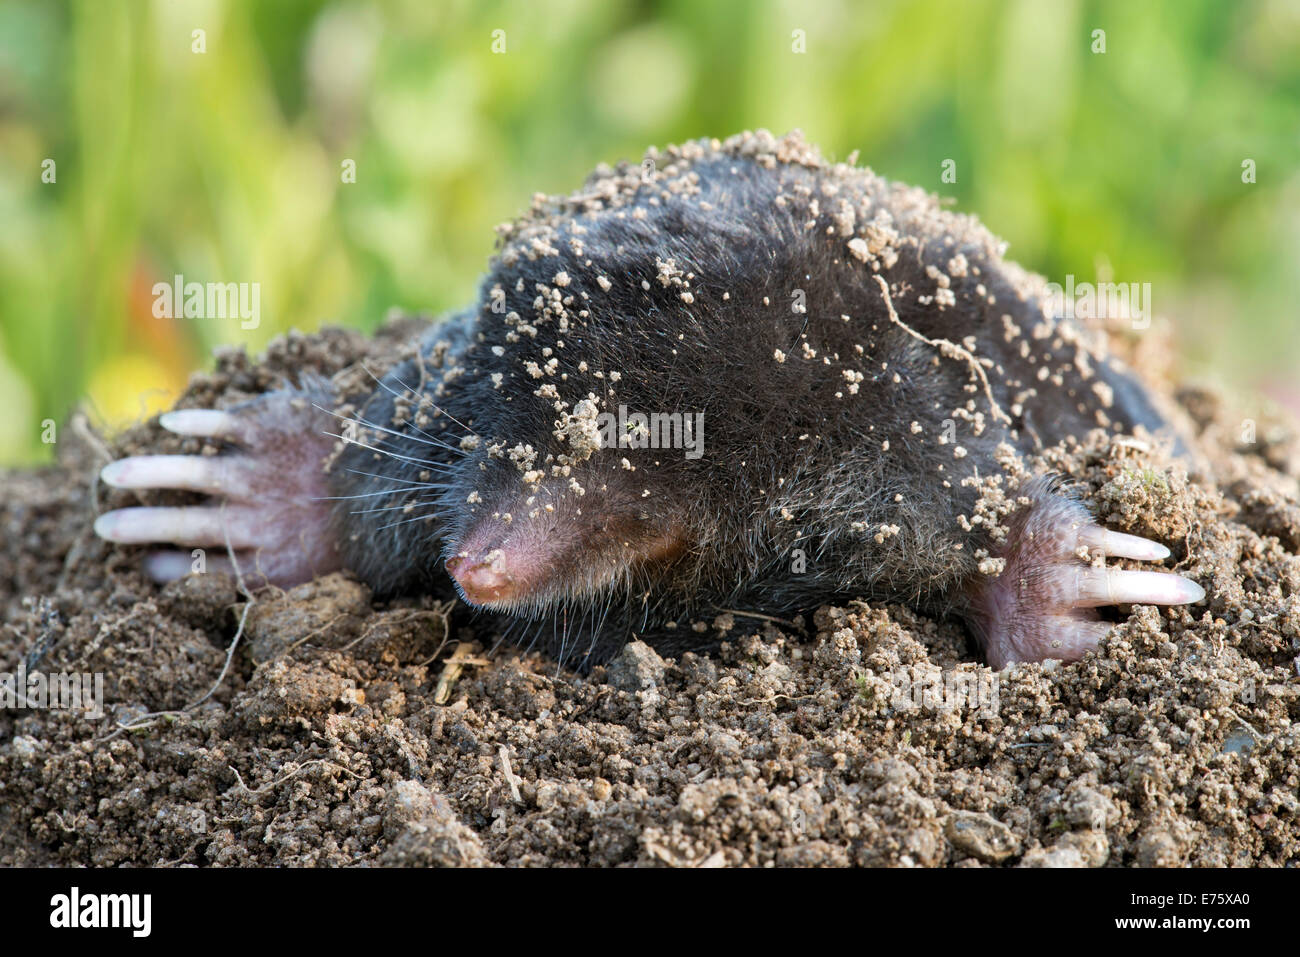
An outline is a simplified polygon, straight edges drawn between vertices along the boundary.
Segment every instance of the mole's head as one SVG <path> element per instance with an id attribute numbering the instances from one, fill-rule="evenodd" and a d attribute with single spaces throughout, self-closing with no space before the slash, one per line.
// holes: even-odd
<path id="1" fill-rule="evenodd" d="M 793 608 L 844 590 L 862 568 L 862 541 L 888 514 L 925 516 L 924 502 L 912 501 L 919 475 L 953 457 L 927 438 L 940 430 L 939 379 L 950 374 L 959 392 L 967 370 L 936 367 L 934 350 L 892 326 L 874 273 L 912 292 L 903 316 L 925 323 L 933 312 L 919 292 L 937 289 L 927 260 L 956 253 L 918 226 L 936 207 L 921 191 L 900 190 L 865 170 L 826 164 L 798 139 L 757 134 L 718 144 L 695 143 L 648 156 L 643 165 L 599 171 L 571 198 L 539 198 L 530 213 L 502 230 L 502 245 L 482 286 L 469 334 L 432 398 L 466 428 L 466 452 L 453 463 L 437 511 L 446 568 L 471 603 L 521 615 L 620 607 L 659 626 L 761 593 L 766 604 Z M 994 242 L 981 230 L 970 261 L 987 265 Z M 819 559 L 792 576 L 795 549 Z"/>
<path id="2" fill-rule="evenodd" d="M 523 477 L 513 461 L 471 459 L 488 467 L 459 487 L 473 489 L 457 511 L 455 531 L 445 545 L 446 567 L 467 602 L 521 615 L 542 612 L 570 601 L 582 602 L 613 592 L 647 587 L 682 563 L 692 543 L 690 505 L 666 494 L 661 482 L 652 480 L 640 484 L 626 480 L 618 467 L 599 460 L 584 468 L 560 467 L 561 475 Z"/>
<path id="3" fill-rule="evenodd" d="M 503 246 L 483 284 L 472 336 L 436 400 L 471 431 L 441 502 L 445 565 L 468 601 L 497 610 L 530 614 L 617 593 L 641 606 L 667 594 L 678 613 L 701 594 L 723 595 L 761 572 L 786 501 L 793 500 L 802 477 L 826 469 L 845 423 L 835 409 L 871 373 L 845 333 L 813 329 L 800 300 L 815 299 L 845 329 L 827 271 L 844 268 L 844 238 L 820 232 L 806 239 L 811 170 L 797 164 L 765 165 L 746 156 L 713 153 L 702 160 L 680 153 L 661 156 L 658 168 L 625 167 L 596 174 L 575 198 L 539 201 L 529 215 L 504 230 Z"/>

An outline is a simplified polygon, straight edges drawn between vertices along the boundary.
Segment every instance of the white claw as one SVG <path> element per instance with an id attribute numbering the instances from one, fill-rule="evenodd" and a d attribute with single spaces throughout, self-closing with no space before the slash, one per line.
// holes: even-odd
<path id="1" fill-rule="evenodd" d="M 189 552 L 169 551 L 152 552 L 144 558 L 142 565 L 145 572 L 156 582 L 164 583 L 180 579 L 195 571 L 195 558 Z M 210 572 L 231 571 L 233 566 L 226 556 L 219 554 L 209 554 L 204 556 L 203 571 Z"/>
<path id="2" fill-rule="evenodd" d="M 101 538 L 123 544 L 140 544 L 160 542 L 202 546 L 221 546 L 227 543 L 237 548 L 255 545 L 256 524 L 249 509 L 191 506 L 187 507 L 138 507 L 115 510 L 98 516 L 93 529 Z"/>
<path id="3" fill-rule="evenodd" d="M 156 582 L 164 583 L 180 579 L 191 572 L 193 565 L 193 561 L 188 555 L 178 552 L 159 552 L 147 555 L 142 564 L 146 574 Z"/>
<path id="4" fill-rule="evenodd" d="M 230 471 L 227 460 L 214 457 L 186 455 L 148 455 L 130 457 L 115 461 L 103 467 L 99 475 L 107 485 L 117 488 L 146 489 L 181 489 L 205 492 L 217 491 L 230 484 Z"/>
<path id="5" fill-rule="evenodd" d="M 1171 554 L 1169 549 L 1164 545 L 1141 537 L 1113 531 L 1099 526 L 1087 526 L 1079 532 L 1079 541 L 1091 549 L 1097 549 L 1107 556 L 1127 558 L 1139 560 L 1163 560 Z"/>
<path id="6" fill-rule="evenodd" d="M 164 428 L 174 433 L 187 436 L 233 438 L 238 437 L 241 432 L 240 423 L 237 417 L 227 412 L 216 410 L 186 409 L 168 412 L 159 416 L 159 424 Z"/>
<path id="7" fill-rule="evenodd" d="M 1132 604 L 1177 605 L 1194 603 L 1205 597 L 1205 591 L 1200 585 L 1190 580 L 1170 573 L 1147 571 L 1135 571 L 1104 568 L 1081 568 L 1078 575 L 1078 606 L 1090 606 Z"/>

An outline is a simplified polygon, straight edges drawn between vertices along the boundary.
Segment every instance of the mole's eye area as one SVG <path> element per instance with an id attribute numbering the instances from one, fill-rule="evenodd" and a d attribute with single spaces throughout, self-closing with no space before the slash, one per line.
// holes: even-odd
<path id="1" fill-rule="evenodd" d="M 618 502 L 609 495 L 592 490 L 579 497 L 566 489 L 542 489 L 531 495 L 478 510 L 445 550 L 445 567 L 466 602 L 503 611 L 521 612 L 538 611 L 564 599 L 595 596 L 615 586 L 635 569 L 670 562 L 684 553 L 688 544 L 675 525 L 665 523 L 638 502 Z"/>

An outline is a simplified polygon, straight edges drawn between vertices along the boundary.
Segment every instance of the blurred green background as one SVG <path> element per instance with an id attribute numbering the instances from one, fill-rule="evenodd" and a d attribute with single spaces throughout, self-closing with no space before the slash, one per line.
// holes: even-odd
<path id="1" fill-rule="evenodd" d="M 83 402 L 97 419 L 118 425 L 166 405 L 219 343 L 259 349 L 277 332 L 338 322 L 372 329 L 392 307 L 437 312 L 466 302 L 493 246 L 493 225 L 522 211 L 535 191 L 569 191 L 597 162 L 639 157 L 646 146 L 764 126 L 778 132 L 799 126 L 834 159 L 856 150 L 876 171 L 953 197 L 1011 243 L 1010 257 L 1054 279 L 1092 280 L 1107 263 L 1117 281 L 1152 282 L 1156 311 L 1176 319 L 1185 365 L 1254 384 L 1294 384 L 1300 359 L 1300 5 L 1292 0 L 806 2 L 802 0 L 484 2 L 425 0 L 0 0 L 0 463 L 48 459 L 39 425 Z M 245 331 L 236 320 L 153 318 L 151 286 L 179 272 L 192 281 L 259 282 L 262 325 Z M 957 183 L 940 182 L 943 160 L 956 160 Z M 1257 183 L 1242 183 L 1242 160 L 1256 161 Z M 342 183 L 343 161 L 356 161 L 356 183 Z M 1092 53 L 1094 29 L 1105 30 L 1106 53 Z M 55 160 L 55 182 L 41 182 L 44 160 Z M 505 53 L 493 52 L 494 30 L 504 31 Z M 806 53 L 794 53 L 794 31 L 803 30 Z M 205 53 L 194 52 L 194 30 L 204 30 Z"/>

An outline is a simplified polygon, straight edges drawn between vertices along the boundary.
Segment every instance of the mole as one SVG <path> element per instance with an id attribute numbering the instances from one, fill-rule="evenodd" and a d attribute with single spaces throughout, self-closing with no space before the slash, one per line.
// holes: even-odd
<path id="1" fill-rule="evenodd" d="M 849 598 L 894 603 L 963 621 L 991 666 L 1082 657 L 1111 627 L 1096 610 L 1111 604 L 1191 604 L 1205 597 L 1199 584 L 1167 571 L 1118 569 L 1106 557 L 1158 562 L 1171 557 L 1166 545 L 1099 526 L 1079 493 L 1053 475 L 1027 472 L 1028 455 L 1095 430 L 1173 434 L 1144 387 L 1074 321 L 1056 317 L 1042 280 L 1003 258 L 1004 247 L 975 218 L 947 211 L 926 191 L 888 181 L 850 161 L 832 164 L 796 132 L 780 137 L 762 131 L 649 151 L 642 163 L 600 167 L 571 196 L 537 196 L 521 218 L 503 227 L 475 304 L 432 328 L 364 394 L 340 396 L 336 380 L 306 380 L 226 409 L 181 409 L 161 415 L 163 428 L 219 444 L 216 456 L 135 455 L 104 466 L 101 480 L 116 488 L 207 492 L 205 505 L 123 508 L 98 516 L 96 533 L 114 543 L 168 545 L 145 556 L 146 571 L 162 582 L 190 571 L 190 546 L 221 548 L 213 563 L 285 587 L 344 568 L 386 596 L 455 590 L 468 605 L 502 618 L 512 638 L 540 640 L 561 658 L 587 668 L 637 636 L 669 654 L 716 644 L 699 623 L 726 610 L 789 616 Z"/>

